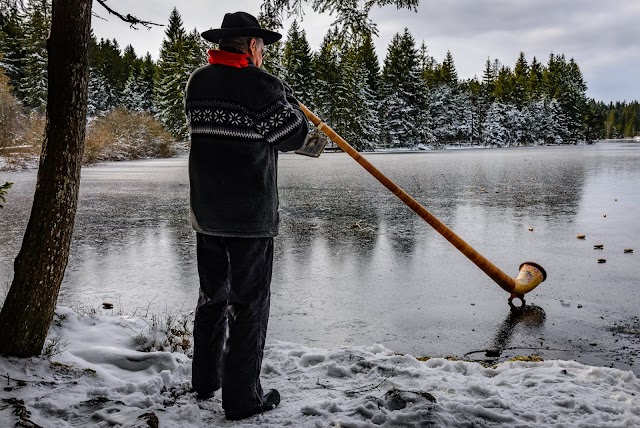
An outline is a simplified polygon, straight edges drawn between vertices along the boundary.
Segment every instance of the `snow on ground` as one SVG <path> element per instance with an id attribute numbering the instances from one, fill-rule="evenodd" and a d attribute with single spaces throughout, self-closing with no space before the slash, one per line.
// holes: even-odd
<path id="1" fill-rule="evenodd" d="M 0 394 L 0 426 L 83 427 L 194 427 L 209 426 L 232 427 L 375 427 L 431 426 L 440 427 L 521 427 L 544 426 L 640 427 L 640 382 L 632 373 L 608 368 L 592 367 L 569 361 L 509 362 L 490 369 L 474 363 L 436 358 L 422 362 L 409 355 L 398 355 L 380 345 L 323 349 L 278 341 L 267 343 L 262 375 L 264 388 L 278 388 L 284 401 L 275 410 L 238 422 L 225 422 L 218 392 L 213 399 L 198 402 L 190 391 L 190 359 L 182 353 L 136 351 L 141 333 L 149 328 L 149 322 L 139 318 L 102 315 L 81 315 L 67 308 L 59 308 L 49 336 L 49 345 L 62 344 L 65 350 L 50 358 L 0 358 L 0 374 L 4 387 Z"/>

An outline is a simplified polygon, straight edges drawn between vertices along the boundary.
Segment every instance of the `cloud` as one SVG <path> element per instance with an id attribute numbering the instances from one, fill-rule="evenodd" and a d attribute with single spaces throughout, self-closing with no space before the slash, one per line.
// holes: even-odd
<path id="1" fill-rule="evenodd" d="M 534 57 L 546 64 L 550 53 L 563 54 L 568 58 L 574 58 L 582 70 L 589 87 L 589 95 L 605 101 L 640 99 L 640 80 L 636 78 L 640 65 L 640 0 L 447 0 L 421 0 L 417 13 L 388 6 L 373 9 L 372 18 L 378 25 L 379 36 L 376 42 L 379 59 L 383 61 L 389 43 L 394 34 L 408 28 L 419 46 L 424 39 L 430 53 L 441 62 L 447 51 L 451 51 L 460 77 L 466 78 L 481 74 L 487 57 L 500 60 L 505 65 L 513 66 L 520 52 L 524 52 L 529 61 Z M 220 25 L 224 13 L 242 10 L 258 15 L 261 2 L 257 0 L 211 1 L 194 0 L 176 5 L 188 32 L 195 28 L 201 31 Z M 131 30 L 97 5 L 93 9 L 109 21 L 94 19 L 93 28 L 98 37 L 117 38 L 122 48 L 131 42 L 139 55 L 149 51 L 156 59 L 164 34 L 165 28 Z M 165 25 L 176 2 L 172 0 L 155 0 L 148 2 L 133 2 L 126 0 L 110 0 L 109 5 L 114 9 Z M 317 50 L 333 18 L 308 12 L 301 23 L 313 50 Z M 283 31 L 285 35 L 291 20 L 287 20 Z"/>
<path id="2" fill-rule="evenodd" d="M 640 0 L 579 0 L 559 2 L 555 0 L 522 0 L 518 1 L 498 0 L 453 0 L 445 2 L 430 0 L 422 0 L 417 13 L 396 10 L 392 6 L 375 10 L 372 16 L 380 31 L 378 54 L 382 57 L 386 54 L 386 47 L 393 35 L 407 26 L 419 45 L 424 40 L 432 56 L 441 62 L 447 51 L 451 51 L 460 77 L 465 78 L 481 75 L 486 58 L 497 59 L 506 65 L 513 66 L 520 52 L 524 52 L 529 62 L 534 57 L 546 64 L 550 53 L 563 54 L 568 58 L 574 58 L 580 67 L 589 85 L 589 94 L 605 101 L 620 99 L 640 99 L 640 83 L 635 77 L 640 67 Z M 615 76 L 616 82 L 607 82 Z"/>

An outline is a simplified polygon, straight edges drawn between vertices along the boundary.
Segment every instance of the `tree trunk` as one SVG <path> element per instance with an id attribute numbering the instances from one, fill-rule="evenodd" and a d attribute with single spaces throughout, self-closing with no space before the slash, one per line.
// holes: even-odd
<path id="1" fill-rule="evenodd" d="M 48 88 L 46 128 L 32 210 L 21 248 L 14 265 L 14 278 L 0 315 L 0 354 L 22 357 L 40 355 L 53 316 L 60 287 L 67 263 L 78 198 L 81 162 L 84 146 L 86 122 L 88 75 L 88 48 L 90 29 L 92 0 L 53 0 L 51 33 L 47 43 L 48 55 Z"/>

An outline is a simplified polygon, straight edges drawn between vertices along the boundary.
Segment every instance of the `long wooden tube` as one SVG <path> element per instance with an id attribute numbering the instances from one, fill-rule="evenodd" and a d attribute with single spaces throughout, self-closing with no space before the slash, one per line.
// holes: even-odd
<path id="1" fill-rule="evenodd" d="M 310 121 L 381 183 L 431 226 L 507 292 L 511 293 L 511 299 L 518 296 L 524 303 L 524 294 L 530 291 L 546 279 L 546 273 L 542 267 L 532 262 L 526 262 L 521 265 L 518 277 L 512 278 L 479 253 L 419 203 L 374 166 L 339 135 L 305 106 L 300 104 L 302 110 Z"/>

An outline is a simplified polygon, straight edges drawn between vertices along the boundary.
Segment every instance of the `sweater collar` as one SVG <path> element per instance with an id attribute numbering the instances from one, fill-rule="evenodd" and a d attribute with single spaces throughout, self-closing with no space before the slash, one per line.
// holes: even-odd
<path id="1" fill-rule="evenodd" d="M 208 50 L 208 60 L 209 64 L 220 64 L 237 68 L 246 68 L 251 63 L 250 58 L 246 53 L 236 53 L 219 50 Z"/>

